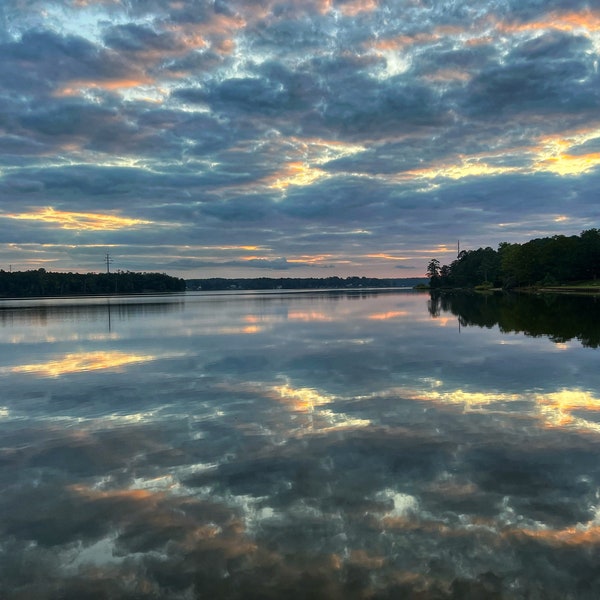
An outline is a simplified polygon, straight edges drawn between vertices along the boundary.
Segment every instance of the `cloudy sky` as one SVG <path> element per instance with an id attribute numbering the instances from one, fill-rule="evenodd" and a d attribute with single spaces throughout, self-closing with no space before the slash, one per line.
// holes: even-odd
<path id="1" fill-rule="evenodd" d="M 102 271 L 106 251 L 113 257 L 113 269 L 159 271 L 185 277 L 236 276 L 422 276 L 432 256 L 449 263 L 460 239 L 461 250 L 558 234 L 574 234 L 599 225 L 600 105 L 600 10 L 581 0 L 117 0 L 2 0 L 0 7 L 0 268 L 18 270 L 43 267 L 49 270 Z"/>

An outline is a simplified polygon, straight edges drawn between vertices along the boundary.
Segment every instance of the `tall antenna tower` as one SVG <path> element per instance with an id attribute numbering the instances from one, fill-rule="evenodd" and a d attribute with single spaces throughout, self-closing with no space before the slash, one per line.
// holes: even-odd
<path id="1" fill-rule="evenodd" d="M 112 263 L 112 259 L 110 256 L 109 252 L 107 252 L 105 256 L 106 271 L 108 275 L 110 272 L 110 264 Z"/>

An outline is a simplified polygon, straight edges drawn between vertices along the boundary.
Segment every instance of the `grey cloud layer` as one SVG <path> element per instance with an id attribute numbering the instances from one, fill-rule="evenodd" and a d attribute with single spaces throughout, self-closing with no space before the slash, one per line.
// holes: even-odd
<path id="1" fill-rule="evenodd" d="M 422 269 L 433 247 L 461 238 L 474 247 L 524 239 L 533 234 L 573 233 L 595 224 L 593 167 L 554 172 L 545 147 L 548 138 L 569 138 L 571 156 L 593 155 L 599 142 L 598 16 L 584 3 L 454 3 L 451 7 L 425 3 L 315 2 L 189 2 L 128 2 L 127 8 L 105 1 L 78 7 L 69 2 L 6 2 L 0 14 L 0 129 L 0 192 L 3 216 L 51 206 L 61 211 L 107 213 L 174 225 L 171 237 L 162 226 L 139 233 L 145 240 L 155 235 L 156 245 L 223 239 L 243 246 L 267 239 L 263 256 L 245 266 L 279 265 L 278 259 L 303 246 L 305 254 L 341 254 L 352 251 L 332 231 L 363 228 L 379 235 L 355 236 L 353 266 L 363 275 L 390 267 L 366 258 L 369 254 L 411 250 L 412 267 Z M 12 221 L 3 242 L 75 237 L 52 224 Z M 132 232 L 114 231 L 107 236 L 94 232 L 78 232 L 81 244 L 103 243 L 108 237 L 126 255 Z M 309 251 L 301 240 L 321 227 L 323 233 Z M 537 215 L 540 227 L 522 226 Z"/>

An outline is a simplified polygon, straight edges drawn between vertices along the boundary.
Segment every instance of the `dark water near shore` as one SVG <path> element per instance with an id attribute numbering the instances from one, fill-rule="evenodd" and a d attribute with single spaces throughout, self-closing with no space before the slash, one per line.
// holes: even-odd
<path id="1" fill-rule="evenodd" d="M 410 291 L 178 295 L 158 297 L 0 302 L 0 597 L 8 599 L 235 598 L 599 598 L 600 586 L 600 300 L 579 297 L 431 296 Z"/>

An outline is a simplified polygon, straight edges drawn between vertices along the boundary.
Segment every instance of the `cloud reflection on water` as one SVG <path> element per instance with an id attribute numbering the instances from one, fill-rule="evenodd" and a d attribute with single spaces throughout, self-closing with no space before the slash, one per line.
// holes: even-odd
<path id="1" fill-rule="evenodd" d="M 7 417 L 0 419 L 0 582 L 0 591 L 5 598 L 135 598 L 256 597 L 367 598 L 418 597 L 423 599 L 561 597 L 593 598 L 600 589 L 595 556 L 600 544 L 598 520 L 600 479 L 598 413 L 600 406 L 596 351 L 573 344 L 557 353 L 548 339 L 517 336 L 518 344 L 500 344 L 507 336 L 493 329 L 439 327 L 427 312 L 427 296 L 408 293 L 349 297 L 320 295 L 189 297 L 183 310 L 130 313 L 116 322 L 117 338 L 93 338 L 77 363 L 56 377 L 37 377 L 40 371 L 24 369 L 0 372 L 0 388 Z M 65 329 L 62 340 L 11 346 L 14 364 L 40 366 L 69 355 L 68 330 L 103 328 L 102 319 L 64 320 L 55 315 L 45 326 Z M 3 329 L 27 331 L 27 320 L 7 320 Z M 118 363 L 124 357 L 145 357 L 149 360 Z M 260 327 L 251 337 L 243 333 L 244 326 Z"/>
<path id="2" fill-rule="evenodd" d="M 84 352 L 68 354 L 60 358 L 46 362 L 21 365 L 9 368 L 12 373 L 30 373 L 47 377 L 58 377 L 64 374 L 106 369 L 118 369 L 134 363 L 138 363 L 155 360 L 154 356 L 145 355 L 126 354 L 116 351 L 98 351 L 96 352 Z"/>

